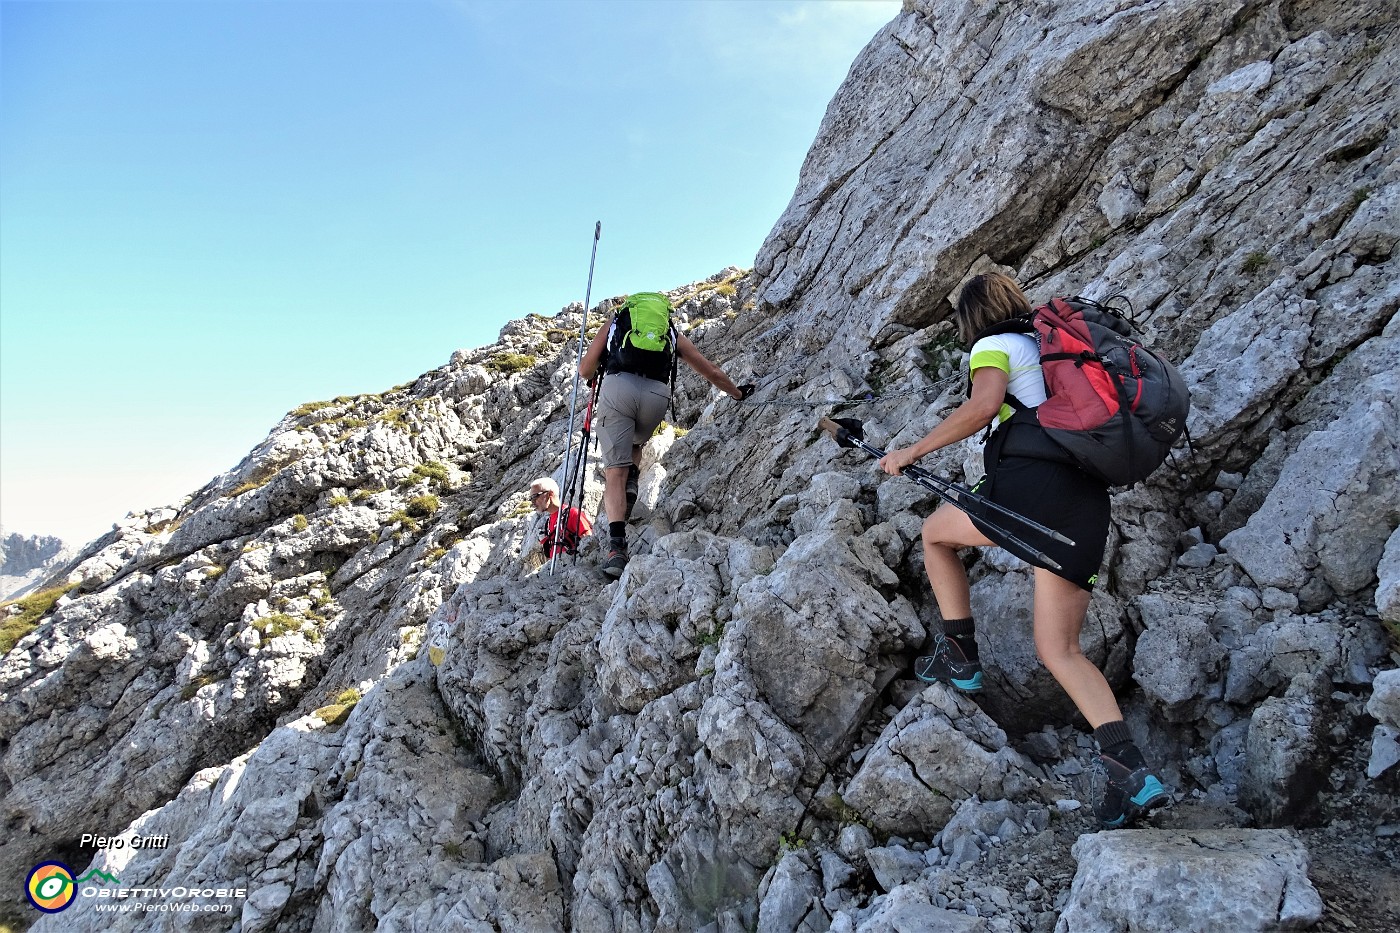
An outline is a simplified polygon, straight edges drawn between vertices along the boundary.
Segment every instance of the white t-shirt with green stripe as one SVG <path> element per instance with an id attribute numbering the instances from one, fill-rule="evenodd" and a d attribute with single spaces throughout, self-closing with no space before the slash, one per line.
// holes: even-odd
<path id="1" fill-rule="evenodd" d="M 1039 357 L 1039 349 L 1036 340 L 1027 334 L 1005 333 L 982 338 L 973 345 L 969 362 L 969 375 L 973 374 L 977 369 L 990 366 L 1001 370 L 1008 375 L 1008 394 L 1013 395 L 1026 407 L 1037 407 L 1047 398 Z M 1003 404 L 998 414 L 998 422 L 1005 421 L 1015 412 L 1009 404 Z"/>

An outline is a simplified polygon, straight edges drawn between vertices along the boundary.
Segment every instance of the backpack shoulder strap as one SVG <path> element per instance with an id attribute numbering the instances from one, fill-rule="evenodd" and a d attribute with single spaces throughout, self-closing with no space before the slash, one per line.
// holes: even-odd
<path id="1" fill-rule="evenodd" d="M 630 315 L 628 307 L 624 305 L 614 311 L 611 319 L 607 325 L 607 336 L 604 343 L 604 351 L 602 365 L 605 370 L 610 362 L 614 362 L 620 351 L 627 332 L 630 328 Z"/>

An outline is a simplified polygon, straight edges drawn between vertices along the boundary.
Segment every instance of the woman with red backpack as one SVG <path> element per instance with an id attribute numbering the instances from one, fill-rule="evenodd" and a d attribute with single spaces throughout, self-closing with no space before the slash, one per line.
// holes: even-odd
<path id="1" fill-rule="evenodd" d="M 908 448 L 889 451 L 879 462 L 883 471 L 896 476 L 922 457 L 983 430 L 995 420 L 999 426 L 986 446 L 986 476 L 975 490 L 995 502 L 1061 533 L 1074 544 L 1052 543 L 1045 548 L 1057 569 L 1025 552 L 1000 531 L 948 504 L 941 505 L 922 525 L 924 564 L 944 623 L 931 655 L 916 660 L 916 676 L 927 682 L 942 681 L 968 693 L 982 689 L 982 671 L 974 631 L 968 578 L 957 551 L 966 546 L 1001 546 L 1036 565 L 1034 572 L 1034 640 L 1039 657 L 1092 727 L 1108 777 L 1105 795 L 1095 808 L 1104 827 L 1115 828 L 1170 801 L 1164 786 L 1149 770 L 1126 725 L 1113 691 L 1103 674 L 1081 651 L 1079 637 L 1105 548 L 1109 519 L 1108 485 L 1083 470 L 1045 435 L 1033 418 L 1013 417 L 1017 410 L 1031 410 L 1047 399 L 1038 346 L 1028 325 L 1032 307 L 1013 279 L 998 272 L 975 276 L 961 291 L 954 316 L 960 336 L 970 348 L 971 397 L 922 439 Z"/>

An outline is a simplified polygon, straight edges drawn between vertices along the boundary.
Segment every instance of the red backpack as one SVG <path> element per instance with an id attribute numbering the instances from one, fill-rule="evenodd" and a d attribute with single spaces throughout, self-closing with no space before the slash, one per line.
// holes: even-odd
<path id="1" fill-rule="evenodd" d="M 1027 329 L 1023 320 L 1019 329 L 1035 331 L 1048 399 L 1032 411 L 1009 397 L 1020 418 L 1034 418 L 1044 430 L 1083 470 L 1112 486 L 1129 486 L 1149 476 L 1166 458 L 1173 445 L 1184 432 L 1191 397 L 1177 369 L 1163 357 L 1135 340 L 1127 318 L 1118 310 L 1081 297 L 1056 298 L 1034 310 Z"/>

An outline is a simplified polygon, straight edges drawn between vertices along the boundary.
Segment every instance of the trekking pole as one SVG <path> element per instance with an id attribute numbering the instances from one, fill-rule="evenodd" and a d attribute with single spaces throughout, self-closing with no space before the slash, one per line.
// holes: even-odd
<path id="1" fill-rule="evenodd" d="M 1007 541 L 1023 549 L 1053 570 L 1063 570 L 1060 564 L 993 521 L 986 514 L 978 515 L 973 510 L 990 511 L 1019 523 L 1027 529 L 1071 546 L 1077 546 L 1073 540 L 1054 530 L 994 502 L 967 488 L 935 476 L 922 468 L 911 466 L 904 469 L 903 474 L 913 481 L 938 495 L 940 499 L 976 518 L 1005 537 Z M 819 427 L 832 435 L 840 447 L 849 448 L 857 447 L 878 459 L 885 456 L 887 452 L 865 442 L 863 438 L 863 427 L 857 419 L 843 419 L 833 420 L 825 417 L 819 420 Z"/>
<path id="2" fill-rule="evenodd" d="M 568 466 L 572 458 L 572 434 L 580 380 L 579 371 L 587 337 L 587 326 L 591 295 L 591 288 L 598 244 L 601 233 L 601 221 L 597 221 L 595 225 L 586 291 L 582 312 L 580 330 L 580 341 L 575 365 L 567 435 L 565 463 L 566 479 Z M 556 541 L 551 553 L 550 574 L 553 575 L 557 561 L 558 543 L 560 536 L 559 522 L 556 520 Z M 567 521 L 567 513 L 563 519 Z"/>
<path id="3" fill-rule="evenodd" d="M 579 511 L 583 509 L 586 490 L 587 474 L 590 443 L 592 439 L 591 428 L 597 400 L 599 396 L 603 379 L 603 373 L 599 373 L 595 382 L 592 396 L 586 409 L 583 427 L 580 460 L 577 485 L 578 493 L 577 498 Z M 577 546 L 573 555 L 577 564 Z"/>
<path id="4" fill-rule="evenodd" d="M 585 410 L 582 427 L 579 454 L 571 468 L 572 472 L 566 470 L 567 498 L 564 505 L 565 523 L 565 532 L 568 532 L 567 523 L 570 510 L 576 505 L 579 510 L 583 509 L 586 486 L 588 455 L 591 438 L 591 426 L 596 403 L 603 379 L 603 373 L 598 373 L 594 381 L 590 398 Z M 556 549 L 559 541 L 559 523 L 556 521 Z M 577 558 L 577 542 L 573 554 L 576 564 Z M 582 522 L 578 522 L 575 526 L 576 532 Z"/>

